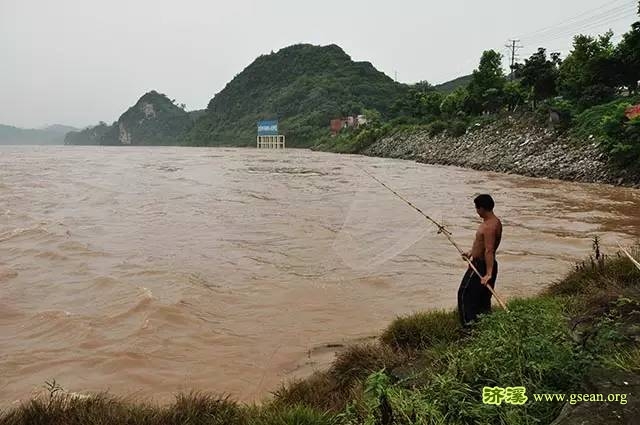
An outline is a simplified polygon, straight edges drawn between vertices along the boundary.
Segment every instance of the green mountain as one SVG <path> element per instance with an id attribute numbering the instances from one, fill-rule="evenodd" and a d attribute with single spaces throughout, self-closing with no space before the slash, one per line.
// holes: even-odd
<path id="1" fill-rule="evenodd" d="M 40 129 L 26 129 L 0 124 L 0 144 L 5 145 L 11 144 L 52 145 L 58 145 L 63 144 L 66 132 L 77 130 L 76 128 L 63 125 L 53 125 Z"/>
<path id="2" fill-rule="evenodd" d="M 436 90 L 444 94 L 448 94 L 448 93 L 452 92 L 459 87 L 466 87 L 470 82 L 472 78 L 471 74 L 462 76 L 446 82 L 433 86 Z"/>
<path id="3" fill-rule="evenodd" d="M 142 96 L 136 103 L 120 116 L 118 120 L 110 126 L 103 122 L 97 125 L 78 132 L 69 133 L 65 140 L 65 144 L 114 145 L 155 145 L 176 144 L 191 129 L 194 119 L 191 114 L 199 112 L 188 113 L 165 95 L 154 91 L 150 91 Z"/>
<path id="4" fill-rule="evenodd" d="M 286 135 L 288 146 L 306 147 L 312 145 L 315 138 L 328 134 L 330 119 L 348 114 L 357 114 L 369 109 L 374 109 L 386 116 L 393 102 L 407 91 L 407 86 L 395 82 L 368 62 L 355 62 L 337 45 L 320 46 L 301 44 L 284 48 L 275 53 L 260 56 L 230 82 L 209 103 L 204 115 L 199 118 L 183 143 L 193 145 L 227 145 L 246 146 L 255 144 L 256 121 L 263 119 L 279 119 L 279 132 Z"/>

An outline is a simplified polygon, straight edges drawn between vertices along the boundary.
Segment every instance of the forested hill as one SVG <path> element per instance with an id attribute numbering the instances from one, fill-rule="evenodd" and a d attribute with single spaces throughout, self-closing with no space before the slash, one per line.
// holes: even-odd
<path id="1" fill-rule="evenodd" d="M 66 133 L 77 129 L 73 127 L 58 124 L 39 129 L 26 129 L 0 124 L 0 145 L 11 144 L 41 144 L 50 145 L 63 144 Z"/>
<path id="2" fill-rule="evenodd" d="M 472 75 L 470 74 L 468 75 L 462 76 L 454 79 L 434 86 L 435 90 L 444 94 L 448 94 L 454 91 L 458 88 L 463 88 L 467 87 L 472 80 Z"/>
<path id="3" fill-rule="evenodd" d="M 260 56 L 230 82 L 209 103 L 205 114 L 198 119 L 183 143 L 193 145 L 251 145 L 255 143 L 256 120 L 278 118 L 281 133 L 286 134 L 288 146 L 311 146 L 317 137 L 327 134 L 331 118 L 374 110 L 386 115 L 395 101 L 406 93 L 408 87 L 395 82 L 368 62 L 355 62 L 337 45 L 319 46 L 300 44 L 284 48 L 275 53 Z"/>
<path id="4" fill-rule="evenodd" d="M 70 132 L 65 139 L 65 144 L 114 145 L 152 145 L 177 144 L 192 127 L 194 118 L 199 110 L 192 113 L 186 112 L 183 105 L 177 105 L 174 100 L 170 100 L 166 95 L 154 91 L 150 91 L 142 96 L 136 103 L 121 115 L 119 119 L 110 126 L 103 122 L 94 127 L 90 127 L 79 132 Z"/>

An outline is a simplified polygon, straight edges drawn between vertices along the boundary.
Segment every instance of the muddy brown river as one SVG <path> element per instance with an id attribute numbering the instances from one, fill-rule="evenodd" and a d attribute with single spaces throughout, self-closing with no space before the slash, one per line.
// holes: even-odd
<path id="1" fill-rule="evenodd" d="M 640 235 L 640 191 L 603 185 L 571 183 L 420 164 L 407 161 L 294 150 L 278 151 L 215 148 L 5 147 L 0 147 L 0 407 L 28 398 L 53 378 L 68 391 L 106 391 L 165 402 L 176 392 L 194 389 L 228 393 L 240 400 L 259 400 L 285 381 L 325 367 L 334 354 L 326 345 L 351 343 L 375 336 L 396 316 L 427 309 L 455 307 L 457 287 L 466 266 L 436 228 L 361 171 L 361 167 L 381 179 L 437 220 L 443 220 L 461 245 L 468 248 L 479 220 L 471 202 L 476 193 L 492 193 L 504 225 L 503 243 L 497 257 L 501 267 L 495 290 L 505 298 L 533 295 L 564 274 L 574 262 L 590 253 L 593 235 L 600 236 L 604 252 L 611 252 L 616 241 L 631 243 Z"/>

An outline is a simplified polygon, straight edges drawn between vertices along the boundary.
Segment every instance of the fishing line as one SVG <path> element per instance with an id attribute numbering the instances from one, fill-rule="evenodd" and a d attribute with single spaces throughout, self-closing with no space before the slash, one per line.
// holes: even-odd
<path id="1" fill-rule="evenodd" d="M 438 233 L 444 234 L 452 245 L 456 248 L 462 256 L 464 252 L 453 239 L 451 233 L 441 224 L 430 217 L 417 207 L 394 190 L 363 168 L 355 164 L 357 168 L 358 168 L 377 182 L 390 191 L 433 224 L 438 228 Z M 502 299 L 498 296 L 494 290 L 490 285 L 486 285 L 486 286 L 504 310 L 509 311 Z M 463 256 L 465 260 L 478 277 L 483 278 L 473 263 L 467 256 Z"/>
<path id="2" fill-rule="evenodd" d="M 427 235 L 429 230 L 422 225 L 420 218 L 412 214 L 399 214 L 397 208 L 392 207 L 395 200 L 392 196 L 381 195 L 380 191 L 371 187 L 359 187 L 353 192 L 346 216 L 333 242 L 333 251 L 337 253 L 343 262 L 353 270 L 370 272 L 374 268 L 387 261 L 399 255 Z"/>

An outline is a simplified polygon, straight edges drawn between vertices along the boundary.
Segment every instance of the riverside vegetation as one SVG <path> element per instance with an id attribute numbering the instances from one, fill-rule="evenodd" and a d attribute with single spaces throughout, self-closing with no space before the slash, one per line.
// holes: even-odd
<path id="1" fill-rule="evenodd" d="M 501 54 L 490 49 L 483 53 L 478 67 L 469 78 L 460 80 L 453 86 L 449 85 L 450 93 L 444 93 L 426 82 L 413 85 L 407 94 L 392 106 L 392 114 L 374 120 L 371 125 L 332 137 L 326 136 L 316 145 L 316 149 L 347 153 L 367 153 L 367 149 L 384 138 L 391 138 L 400 133 L 403 137 L 412 132 L 419 134 L 426 151 L 430 147 L 431 139 L 443 133 L 448 139 L 455 140 L 468 132 L 501 121 L 509 124 L 507 118 L 515 118 L 519 122 L 528 124 L 528 131 L 543 132 L 552 112 L 555 116 L 554 137 L 566 137 L 574 142 L 566 150 L 595 144 L 607 167 L 615 171 L 634 171 L 640 161 L 640 116 L 628 118 L 625 112 L 628 107 L 639 103 L 638 84 L 640 77 L 640 21 L 636 21 L 617 44 L 612 42 L 613 32 L 608 32 L 597 37 L 578 35 L 574 37 L 572 50 L 564 60 L 558 53 L 549 53 L 542 47 L 522 63 L 514 65 L 510 79 L 503 71 Z M 481 148 L 476 150 L 476 156 L 484 154 Z M 386 156 L 383 148 L 376 154 Z M 635 176 L 631 179 L 640 182 L 640 177 Z"/>
<path id="2" fill-rule="evenodd" d="M 640 116 L 628 118 L 624 110 L 640 101 L 637 84 L 640 77 L 640 20 L 614 44 L 611 31 L 599 36 L 575 35 L 571 52 L 565 58 L 542 47 L 522 63 L 515 64 L 509 76 L 503 71 L 501 54 L 489 49 L 482 54 L 478 68 L 470 74 L 435 87 L 425 81 L 412 85 L 397 83 L 367 62 L 355 62 L 338 46 L 293 45 L 259 57 L 212 98 L 205 110 L 186 112 L 184 106 L 157 92 L 148 93 L 111 125 L 105 123 L 66 135 L 66 144 L 88 144 L 133 145 L 166 144 L 193 146 L 253 146 L 256 120 L 278 118 L 281 133 L 287 135 L 287 145 L 344 153 L 360 153 L 392 156 L 384 148 L 368 150 L 382 140 L 412 133 L 418 136 L 424 151 L 430 147 L 433 138 L 439 136 L 455 141 L 473 130 L 484 128 L 493 123 L 510 123 L 510 117 L 527 126 L 526 132 L 543 133 L 552 111 L 556 120 L 551 138 L 567 138 L 573 142 L 563 148 L 579 155 L 585 146 L 594 146 L 600 162 L 611 172 L 607 178 L 599 179 L 589 175 L 580 180 L 593 181 L 640 183 L 640 175 L 634 173 L 640 160 Z M 329 137 L 329 122 L 332 118 L 363 113 L 370 122 L 361 128 L 343 131 L 336 137 Z M 423 157 L 425 162 L 475 166 L 455 159 Z M 572 156 L 559 159 L 564 164 L 573 164 Z M 579 172 L 558 176 L 574 180 Z M 503 137 L 517 137 L 522 125 L 512 134 Z M 488 160 L 485 169 L 491 168 Z"/>
<path id="3" fill-rule="evenodd" d="M 637 398 L 640 381 L 640 271 L 622 254 L 601 255 L 596 238 L 594 255 L 576 266 L 565 278 L 552 284 L 537 297 L 510 300 L 509 313 L 499 310 L 480 318 L 468 334 L 460 331 L 456 311 L 432 311 L 401 317 L 392 322 L 375 343 L 353 346 L 338 355 L 329 370 L 317 372 L 305 379 L 285 384 L 260 405 L 239 404 L 227 397 L 201 393 L 179 394 L 173 404 L 162 406 L 108 394 L 80 395 L 67 393 L 55 382 L 49 383 L 45 394 L 0 413 L 2 425 L 77 424 L 217 424 L 223 425 L 280 424 L 354 425 L 359 424 L 549 424 L 557 418 L 555 424 L 583 423 L 585 417 L 599 424 L 629 423 L 640 414 L 640 402 Z M 556 401 L 533 401 L 533 393 L 590 393 L 631 392 L 627 403 L 585 403 L 573 405 Z M 529 400 L 523 405 L 502 404 L 498 406 L 482 403 L 483 386 L 524 386 Z M 638 245 L 631 255 L 638 258 L 640 249 Z"/>

